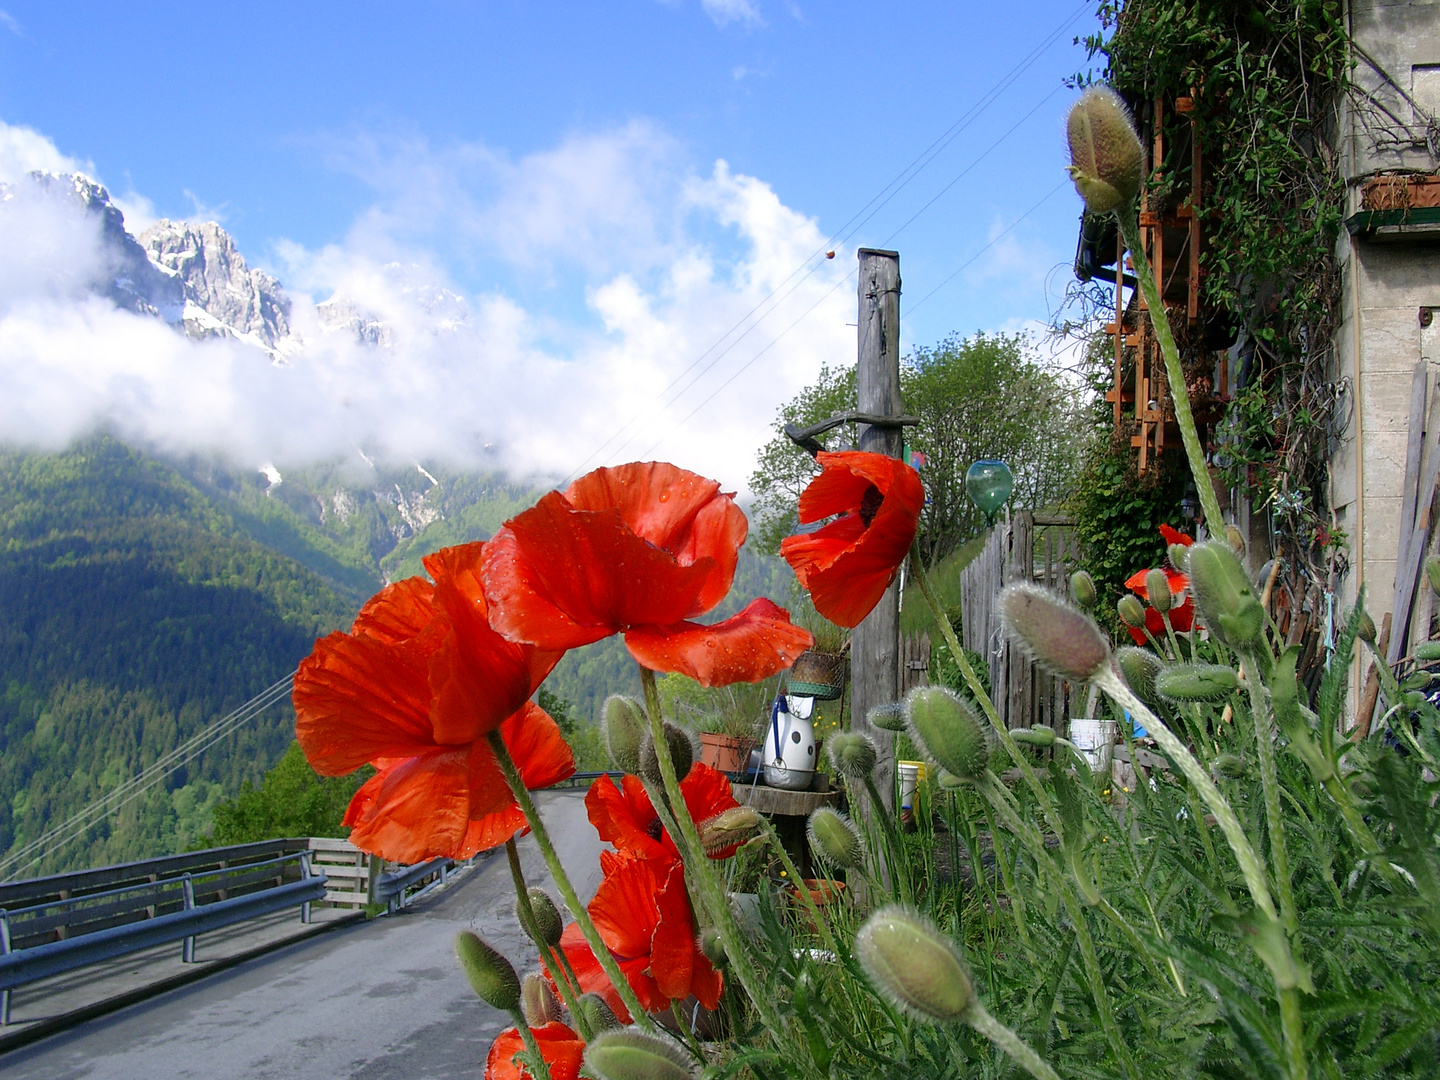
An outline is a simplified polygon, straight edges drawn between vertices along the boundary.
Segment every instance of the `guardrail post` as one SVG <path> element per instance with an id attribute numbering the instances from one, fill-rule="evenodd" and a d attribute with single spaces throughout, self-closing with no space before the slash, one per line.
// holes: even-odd
<path id="1" fill-rule="evenodd" d="M 303 850 L 299 855 L 301 876 L 302 880 L 307 880 L 312 877 L 309 852 Z M 311 903 L 307 901 L 301 904 L 301 919 L 303 925 L 311 922 Z"/>
<path id="2" fill-rule="evenodd" d="M 0 909 L 0 955 L 8 955 L 11 950 L 11 936 L 8 913 L 5 909 Z M 11 990 L 0 991 L 0 1026 L 5 1026 L 10 1024 Z"/>
<path id="3" fill-rule="evenodd" d="M 195 906 L 193 880 L 190 874 L 186 872 L 182 879 L 182 887 L 185 910 L 192 910 Z M 195 950 L 195 935 L 184 937 L 182 952 L 182 963 L 193 963 Z"/>

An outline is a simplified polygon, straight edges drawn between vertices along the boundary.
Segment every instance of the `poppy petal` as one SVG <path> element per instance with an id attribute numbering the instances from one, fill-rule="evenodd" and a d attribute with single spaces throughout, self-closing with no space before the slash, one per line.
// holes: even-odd
<path id="1" fill-rule="evenodd" d="M 681 793 L 692 819 L 697 822 L 705 821 L 739 805 L 734 796 L 730 781 L 725 774 L 698 761 L 680 783 Z M 738 844 L 711 853 L 710 858 L 718 860 L 730 857 L 738 849 Z"/>
<path id="2" fill-rule="evenodd" d="M 671 1000 L 683 1000 L 690 996 L 692 979 L 695 966 L 697 932 L 684 882 L 683 864 L 672 864 L 656 897 L 658 921 L 650 943 L 650 970 L 660 993 Z"/>
<path id="3" fill-rule="evenodd" d="M 669 866 L 621 854 L 613 859 L 594 897 L 587 908 L 604 942 L 617 957 L 627 959 L 649 956 L 651 939 L 659 919 L 656 897 Z"/>
<path id="4" fill-rule="evenodd" d="M 560 946 L 576 976 L 581 993 L 598 993 L 623 1025 L 629 1024 L 632 1019 L 627 1007 L 597 959 L 576 922 L 567 926 L 562 934 Z M 555 984 L 555 974 L 545 967 L 551 982 Z"/>
<path id="5" fill-rule="evenodd" d="M 709 626 L 689 622 L 632 628 L 625 635 L 626 646 L 638 663 L 653 671 L 682 673 L 707 687 L 728 685 L 737 682 L 756 682 L 791 666 L 813 643 L 813 635 L 790 622 L 788 613 L 767 599 L 758 598 L 733 617 Z"/>
<path id="6" fill-rule="evenodd" d="M 548 1067 L 551 1080 L 577 1080 L 582 1062 L 585 1043 L 571 1028 L 557 1020 L 529 1029 Z M 513 1059 L 524 1049 L 524 1041 L 517 1028 L 511 1027 L 504 1030 L 493 1042 L 487 1056 L 484 1080 L 530 1080 L 532 1074 Z"/>
<path id="7" fill-rule="evenodd" d="M 297 670 L 292 697 L 297 714 L 296 735 L 312 767 L 323 776 L 342 776 L 379 757 L 407 758 L 437 750 L 430 723 L 430 695 L 427 682 L 428 654 L 416 641 L 391 644 L 374 637 L 336 632 L 319 641 Z"/>
<path id="8" fill-rule="evenodd" d="M 602 467 L 577 479 L 564 493 L 565 500 L 578 511 L 618 510 L 622 521 L 637 536 L 655 546 L 674 553 L 683 546 L 695 516 L 717 496 L 720 484 L 668 463 L 660 462 L 636 462 L 614 467 Z"/>
<path id="9" fill-rule="evenodd" d="M 1159 530 L 1167 545 L 1179 544 L 1190 547 L 1194 542 L 1192 537 L 1165 524 L 1159 524 Z"/>
<path id="10" fill-rule="evenodd" d="M 549 787 L 573 775 L 575 768 L 573 754 L 556 721 L 538 705 L 528 702 L 502 725 L 499 731 L 526 787 L 533 790 Z"/>
<path id="11" fill-rule="evenodd" d="M 583 625 L 564 611 L 551 599 L 536 570 L 522 552 L 517 537 L 507 528 L 501 528 L 486 546 L 483 569 L 488 601 L 495 612 L 490 625 L 511 640 L 537 642 L 548 648 L 563 649 L 577 648 L 603 639 L 616 631 L 608 625 Z"/>
<path id="12" fill-rule="evenodd" d="M 462 851 L 470 816 L 469 747 L 440 750 L 406 759 L 379 771 L 354 794 L 344 822 L 351 825 L 350 841 L 360 848 L 396 863 L 413 864 L 442 854 L 463 859 L 475 853 Z"/>
<path id="13" fill-rule="evenodd" d="M 678 858 L 678 852 L 668 849 L 650 833 L 653 824 L 658 822 L 658 817 L 639 779 L 633 776 L 624 776 L 619 788 L 609 775 L 601 775 L 591 786 L 585 798 L 588 816 L 601 841 L 610 843 L 619 851 L 632 853 L 642 858 L 659 859 Z"/>
<path id="14" fill-rule="evenodd" d="M 424 630 L 433 616 L 432 600 L 433 588 L 430 583 L 419 577 L 412 577 L 387 586 L 365 603 L 353 622 L 351 634 L 368 636 L 391 644 L 415 638 Z"/>

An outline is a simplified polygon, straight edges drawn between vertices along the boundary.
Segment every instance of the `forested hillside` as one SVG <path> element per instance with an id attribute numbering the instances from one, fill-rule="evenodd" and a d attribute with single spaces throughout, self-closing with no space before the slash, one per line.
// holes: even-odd
<path id="1" fill-rule="evenodd" d="M 319 635 L 348 626 L 358 605 L 386 581 L 421 572 L 420 556 L 447 544 L 488 537 L 507 518 L 532 503 L 537 493 L 498 477 L 421 468 L 384 472 L 348 467 L 272 476 L 227 470 L 207 461 L 165 462 L 104 436 L 58 454 L 0 452 L 0 855 L 16 849 L 121 783 L 196 732 L 294 670 Z M 257 786 L 293 739 L 293 713 L 284 701 L 245 725 L 75 843 L 0 877 L 109 863 L 186 849 L 210 831 L 213 805 L 236 796 L 245 780 Z M 608 693 L 639 691 L 633 663 L 616 637 L 568 654 L 546 684 L 581 724 L 591 723 Z M 717 614 L 728 615 L 759 594 L 785 603 L 791 575 L 782 562 L 757 556 L 743 551 L 733 594 Z"/>

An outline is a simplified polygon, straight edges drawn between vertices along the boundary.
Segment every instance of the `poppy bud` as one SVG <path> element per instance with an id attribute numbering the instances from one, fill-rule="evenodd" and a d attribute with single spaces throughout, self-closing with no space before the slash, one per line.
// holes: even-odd
<path id="1" fill-rule="evenodd" d="M 897 732 L 904 730 L 905 725 L 903 703 L 896 702 L 888 704 L 875 706 L 867 711 L 866 720 L 869 725 L 875 728 Z"/>
<path id="2" fill-rule="evenodd" d="M 1237 526 L 1230 524 L 1226 526 L 1226 539 L 1232 551 L 1238 556 L 1244 556 L 1247 546 L 1243 535 Z"/>
<path id="3" fill-rule="evenodd" d="M 1121 620 L 1128 626 L 1139 629 L 1145 626 L 1145 608 L 1134 595 L 1126 594 L 1120 598 L 1117 604 L 1117 612 Z"/>
<path id="4" fill-rule="evenodd" d="M 942 768 L 938 770 L 937 782 L 942 790 L 951 791 L 955 791 L 967 786 L 967 781 L 957 776 Z"/>
<path id="5" fill-rule="evenodd" d="M 1086 682 L 1104 668 L 1110 657 L 1110 644 L 1090 618 L 1047 590 L 1034 585 L 1018 584 L 1006 587 L 1000 595 L 1000 611 L 1012 637 L 1021 642 L 1034 659 L 1056 674 L 1080 682 Z"/>
<path id="6" fill-rule="evenodd" d="M 1246 573 L 1235 553 L 1222 543 L 1208 542 L 1191 547 L 1189 559 L 1190 575 L 1197 602 L 1209 626 L 1228 644 L 1243 649 L 1260 641 L 1264 622 L 1264 612 L 1252 589 Z"/>
<path id="7" fill-rule="evenodd" d="M 536 973 L 527 973 L 522 981 L 521 994 L 521 1008 L 527 1024 L 531 1027 L 540 1027 L 548 1023 L 562 1019 L 561 1005 L 547 980 Z"/>
<path id="8" fill-rule="evenodd" d="M 701 951 L 714 967 L 720 969 L 728 966 L 728 955 L 725 949 L 719 929 L 713 927 L 706 927 L 700 934 L 699 942 Z"/>
<path id="9" fill-rule="evenodd" d="M 1215 758 L 1211 765 L 1211 772 L 1218 778 L 1239 779 L 1244 777 L 1248 770 L 1247 762 L 1243 756 L 1231 753 L 1222 753 Z"/>
<path id="10" fill-rule="evenodd" d="M 1168 579 L 1163 570 L 1157 569 L 1151 569 L 1146 576 L 1147 598 L 1151 606 L 1163 615 L 1169 611 L 1171 606 L 1171 596 Z"/>
<path id="11" fill-rule="evenodd" d="M 1416 660 L 1423 662 L 1431 662 L 1440 659 L 1440 641 L 1427 641 L 1415 646 L 1414 653 Z"/>
<path id="12" fill-rule="evenodd" d="M 1070 576 L 1070 594 L 1075 603 L 1084 609 L 1090 609 L 1094 604 L 1097 597 L 1097 590 L 1092 576 L 1084 570 L 1078 570 Z"/>
<path id="13" fill-rule="evenodd" d="M 832 763 L 838 772 L 848 777 L 862 779 L 870 775 L 875 767 L 878 755 L 874 745 L 862 732 L 840 732 L 826 739 L 826 748 Z"/>
<path id="14" fill-rule="evenodd" d="M 961 1019 L 969 1009 L 973 996 L 969 974 L 954 947 L 925 919 L 917 913 L 894 906 L 882 909 L 870 917 L 856 936 L 854 952 L 875 986 L 899 1007 L 924 1020 L 943 1022 Z"/>
<path id="15" fill-rule="evenodd" d="M 1186 572 L 1189 545 L 1175 543 L 1168 546 L 1167 552 L 1170 563 L 1177 571 L 1182 573 Z"/>
<path id="16" fill-rule="evenodd" d="M 1155 687 L 1160 696 L 1172 702 L 1205 702 L 1223 699 L 1239 687 L 1238 676 L 1234 669 L 1224 665 L 1202 664 L 1171 664 L 1162 669 L 1155 678 Z"/>
<path id="17" fill-rule="evenodd" d="M 1052 746 L 1056 740 L 1056 734 L 1052 727 L 1041 724 L 1036 724 L 1028 728 L 1021 728 L 1011 729 L 1009 733 L 1011 737 L 1015 742 L 1043 748 Z"/>
<path id="18" fill-rule="evenodd" d="M 832 864 L 846 868 L 858 868 L 862 860 L 861 842 L 854 825 L 847 816 L 829 807 L 821 807 L 812 812 L 807 822 L 807 832 L 810 846 Z"/>
<path id="19" fill-rule="evenodd" d="M 727 848 L 746 842 L 759 834 L 764 821 L 756 810 L 748 806 L 737 806 L 726 810 L 698 824 L 697 828 L 702 845 L 707 855 L 712 855 Z"/>
<path id="20" fill-rule="evenodd" d="M 581 995 L 576 1001 L 576 1008 L 579 1014 L 578 1018 L 591 1032 L 598 1033 L 621 1026 L 616 1015 L 600 994 L 592 992 Z"/>
<path id="21" fill-rule="evenodd" d="M 506 958 L 471 931 L 462 931 L 456 935 L 455 948 L 462 967 L 472 987 L 480 998 L 493 1007 L 504 1012 L 516 1010 L 520 1002 L 520 983 L 514 968 Z"/>
<path id="22" fill-rule="evenodd" d="M 1377 637 L 1377 630 L 1373 619 L 1368 612 L 1362 610 L 1359 617 L 1357 629 L 1357 636 L 1362 640 L 1370 644 L 1375 644 Z"/>
<path id="23" fill-rule="evenodd" d="M 630 1028 L 607 1031 L 595 1037 L 585 1050 L 584 1059 L 589 1069 L 603 1080 L 692 1080 L 694 1075 L 688 1054 L 673 1041 Z"/>
<path id="24" fill-rule="evenodd" d="M 1425 563 L 1425 572 L 1431 588 L 1438 595 L 1440 595 L 1440 557 L 1432 556 Z"/>
<path id="25" fill-rule="evenodd" d="M 530 887 L 527 892 L 531 912 L 535 921 L 535 929 L 538 935 L 537 945 L 543 946 L 558 947 L 563 929 L 563 919 L 553 899 L 540 887 Z M 524 926 L 525 920 L 521 915 L 520 905 L 517 899 L 517 920 Z"/>
<path id="26" fill-rule="evenodd" d="M 694 747 L 689 733 L 673 723 L 664 722 L 663 729 L 670 757 L 677 779 L 684 779 L 692 767 L 694 759 Z M 645 780 L 657 784 L 662 782 L 660 764 L 648 726 L 640 742 L 638 774 Z"/>
<path id="27" fill-rule="evenodd" d="M 1165 666 L 1164 661 L 1148 650 L 1128 645 L 1117 650 L 1116 659 L 1127 684 L 1142 701 L 1153 704 L 1158 700 L 1155 681 L 1158 674 Z"/>
<path id="28" fill-rule="evenodd" d="M 602 733 L 606 747 L 615 766 L 627 773 L 638 773 L 640 743 L 648 728 L 648 724 L 643 705 L 633 699 L 617 694 L 608 698 L 602 708 Z"/>
<path id="29" fill-rule="evenodd" d="M 1104 86 L 1091 86 L 1072 108 L 1066 123 L 1071 160 L 1068 170 L 1089 211 L 1096 214 L 1108 213 L 1132 199 L 1138 191 L 1141 179 L 1142 149 L 1128 110 L 1115 92 Z"/>
<path id="30" fill-rule="evenodd" d="M 908 694 L 905 702 L 909 729 L 912 738 L 943 768 L 963 780 L 977 780 L 984 774 L 988 763 L 988 748 L 984 731 L 971 706 L 957 695 L 944 687 L 917 687 Z"/>

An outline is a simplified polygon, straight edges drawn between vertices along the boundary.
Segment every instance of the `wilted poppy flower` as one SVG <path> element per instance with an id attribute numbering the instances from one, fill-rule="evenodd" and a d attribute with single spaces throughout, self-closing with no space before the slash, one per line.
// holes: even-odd
<path id="1" fill-rule="evenodd" d="M 591 786 L 585 800 L 589 819 L 602 841 L 610 842 L 617 850 L 643 858 L 676 861 L 680 858 L 676 845 L 663 827 L 639 778 L 629 775 L 623 776 L 618 787 L 610 776 L 601 775 Z M 695 763 L 679 785 L 692 821 L 704 821 L 739 805 L 724 774 L 702 763 Z M 714 852 L 710 858 L 722 859 L 734 854 L 737 845 Z"/>
<path id="2" fill-rule="evenodd" d="M 648 859 L 606 851 L 600 857 L 604 877 L 588 909 L 596 927 L 643 1008 L 650 1012 L 668 1008 L 672 1000 L 686 1000 L 693 996 L 708 1010 L 716 1009 L 724 981 L 699 948 L 698 934 L 684 879 L 682 863 Z M 582 992 L 599 992 L 621 1021 L 629 1023 L 630 1015 L 575 924 L 569 925 L 562 936 L 561 946 L 575 971 Z"/>
<path id="3" fill-rule="evenodd" d="M 362 607 L 350 633 L 335 633 L 320 641 L 295 675 L 296 738 L 314 769 L 323 775 L 345 775 L 370 762 L 380 771 L 357 792 L 345 817 L 357 846 L 397 862 L 413 862 L 437 855 L 466 857 L 511 835 L 524 824 L 484 737 L 499 728 L 528 786 L 545 786 L 573 773 L 573 759 L 554 721 L 526 700 L 562 655 L 508 642 L 488 627 L 486 605 L 475 573 L 482 545 L 474 544 L 439 552 L 425 559 L 435 585 L 415 577 L 389 586 Z"/>
<path id="4" fill-rule="evenodd" d="M 1172 605 L 1168 613 L 1171 626 L 1176 632 L 1187 632 L 1194 628 L 1194 602 L 1190 593 L 1188 576 L 1177 570 L 1167 556 L 1162 568 L 1172 597 L 1184 596 L 1183 603 Z M 1145 611 L 1145 629 L 1126 627 L 1137 645 L 1144 646 L 1148 640 L 1146 632 L 1158 639 L 1166 634 L 1164 617 L 1152 606 Z M 1125 585 L 1144 600 L 1149 601 L 1147 579 L 1149 568 L 1139 571 L 1126 580 Z M 1179 544 L 1188 547 L 1194 543 L 1193 538 L 1163 523 L 1158 529 L 1168 545 Z"/>
<path id="5" fill-rule="evenodd" d="M 549 1069 L 551 1080 L 577 1080 L 586 1043 L 570 1027 L 558 1021 L 552 1021 L 530 1030 Z M 501 1032 L 492 1044 L 486 1060 L 485 1080 L 530 1080 L 532 1074 L 513 1059 L 526 1047 L 516 1026 Z"/>
<path id="6" fill-rule="evenodd" d="M 812 642 L 811 636 L 768 600 L 757 600 L 736 616 L 709 627 L 688 621 L 716 607 L 729 591 L 748 526 L 732 495 L 721 493 L 718 484 L 665 463 L 636 463 L 589 472 L 562 493 L 552 492 L 506 524 L 486 546 L 482 570 L 494 627 L 511 639 L 549 649 L 575 648 L 623 631 L 628 649 L 639 663 L 652 670 L 683 673 L 707 686 L 762 679 L 788 667 Z"/>
<path id="7" fill-rule="evenodd" d="M 864 452 L 819 453 L 822 472 L 811 481 L 799 499 L 799 521 L 806 523 L 841 515 L 815 532 L 785 538 L 780 550 L 822 616 L 846 628 L 858 625 L 880 601 L 909 552 L 917 529 L 925 492 L 918 473 L 902 461 L 879 454 Z"/>

